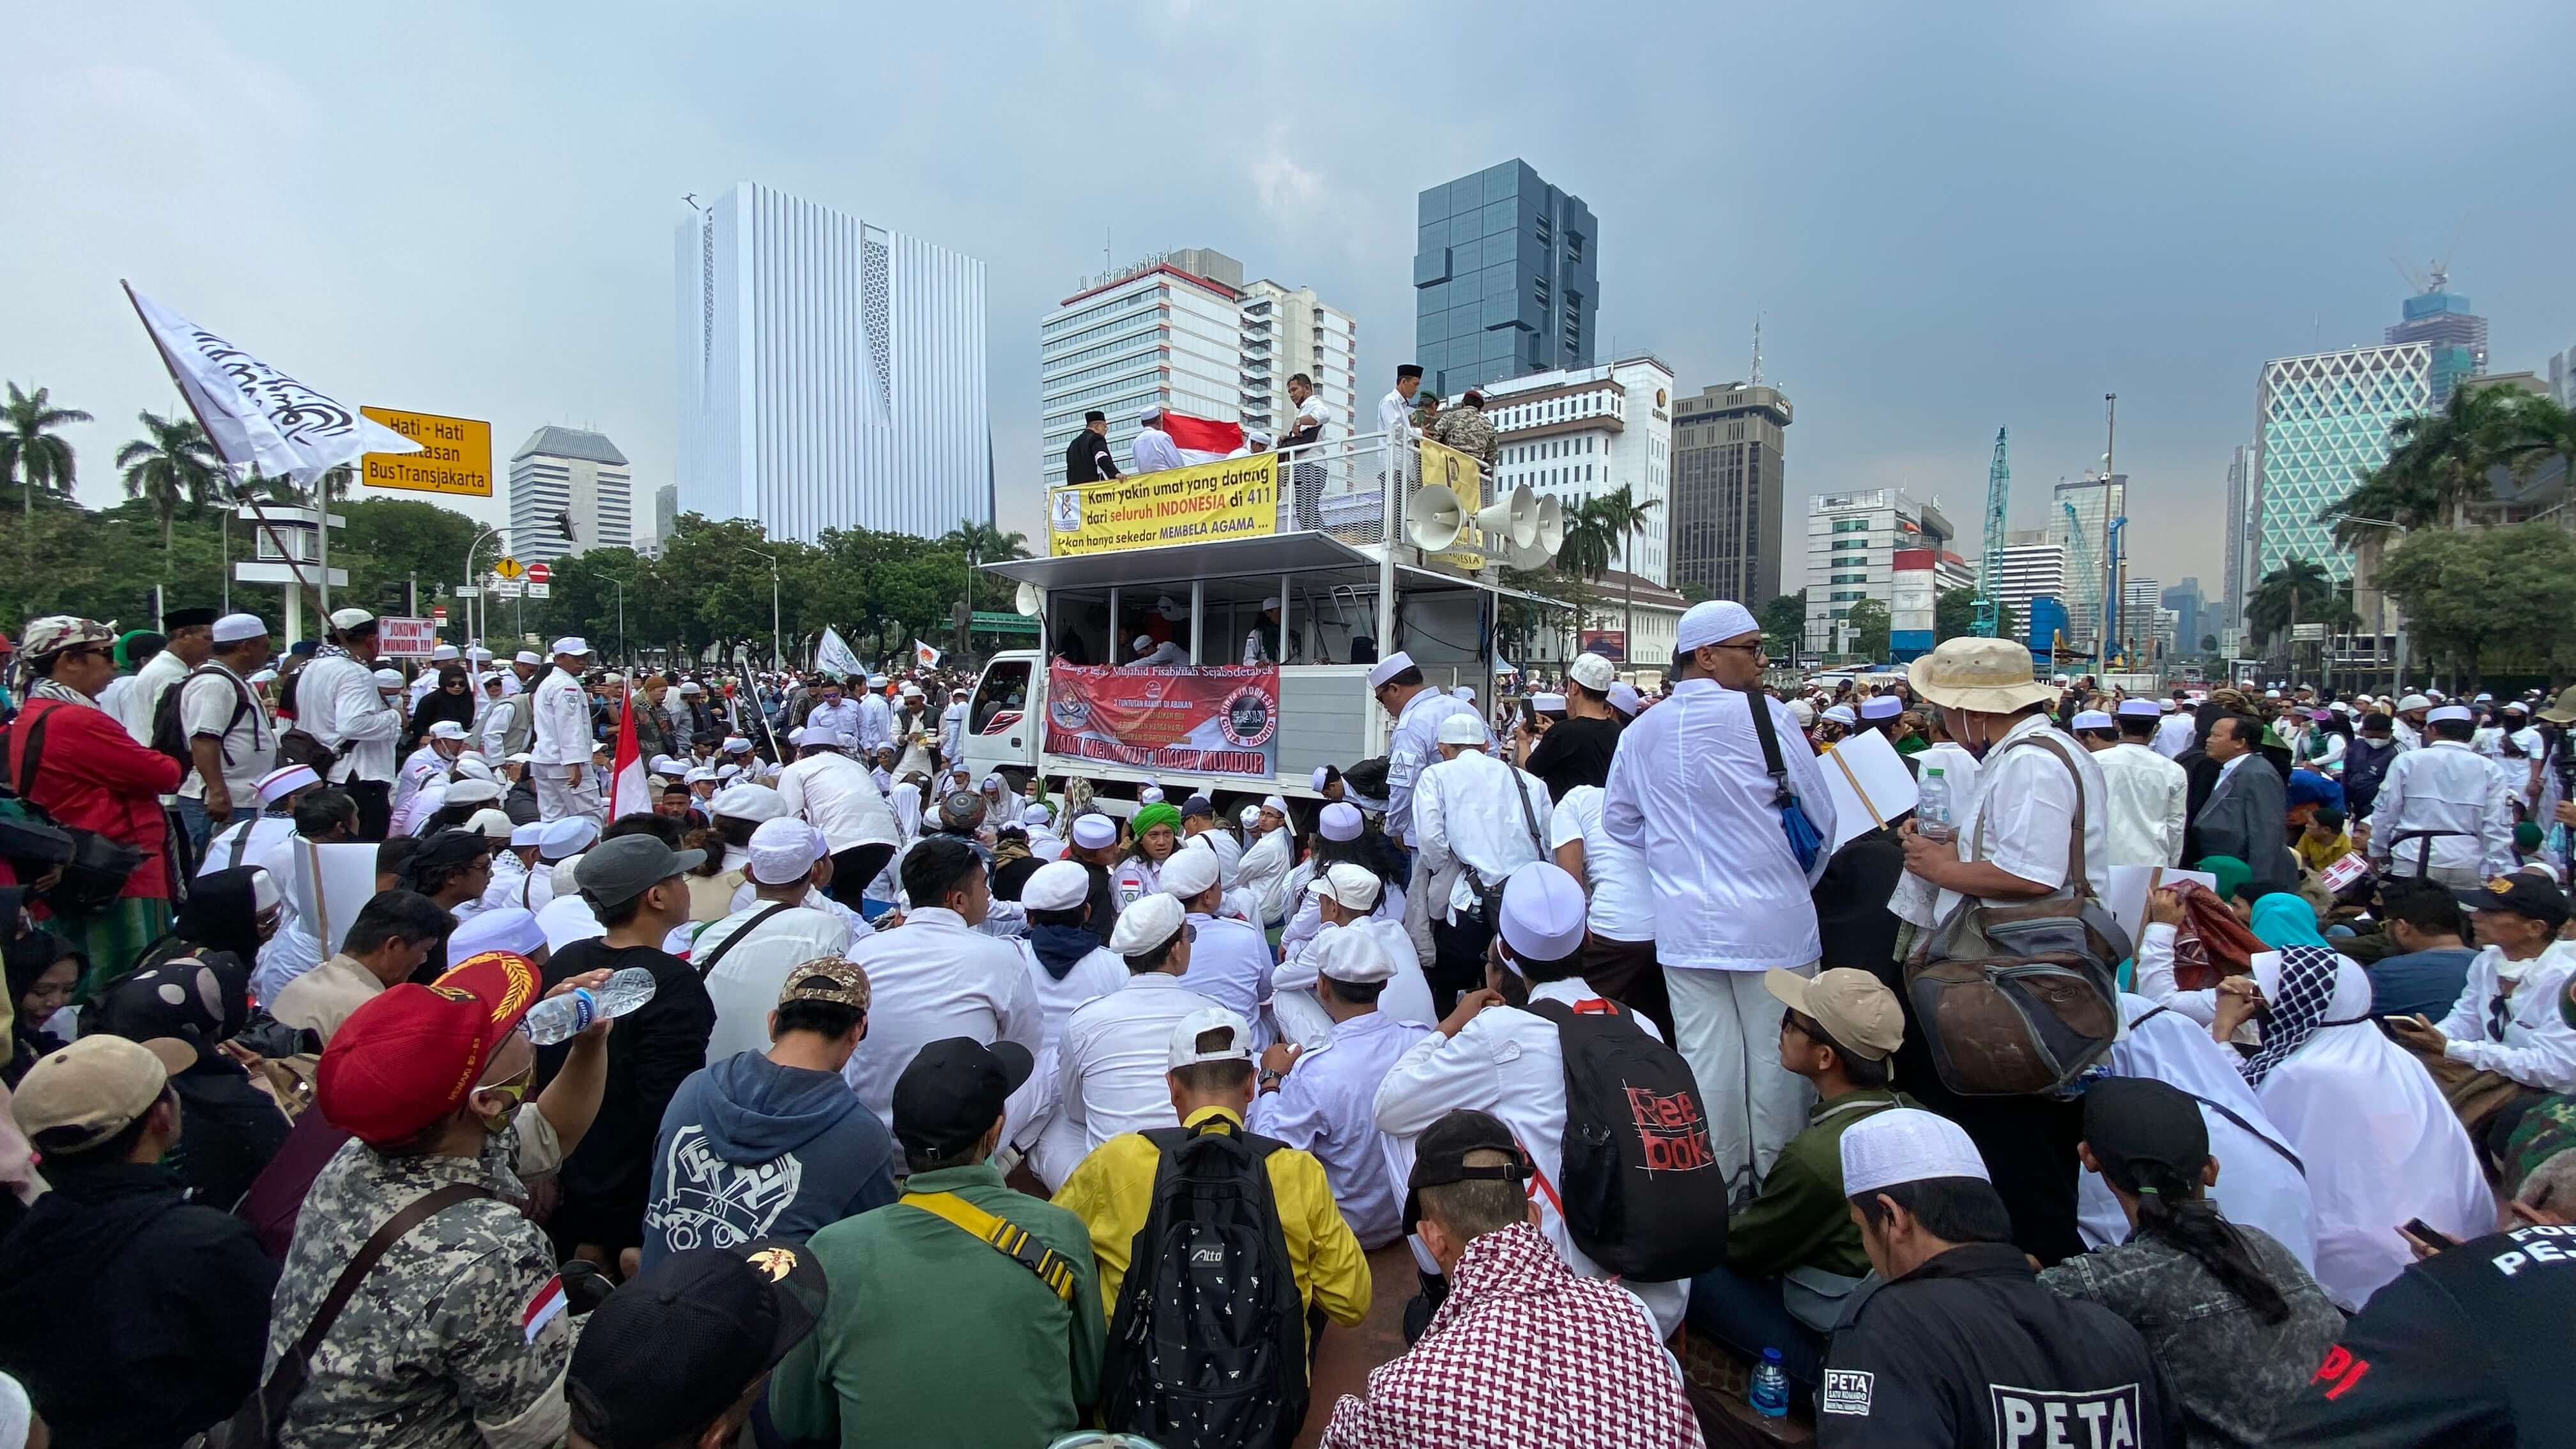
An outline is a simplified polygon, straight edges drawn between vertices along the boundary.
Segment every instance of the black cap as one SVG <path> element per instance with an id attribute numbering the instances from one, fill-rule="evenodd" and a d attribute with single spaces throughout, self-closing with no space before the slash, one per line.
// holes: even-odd
<path id="1" fill-rule="evenodd" d="M 1420 1218 L 1419 1189 L 1472 1180 L 1526 1181 L 1533 1175 L 1532 1165 L 1508 1127 L 1490 1113 L 1460 1108 L 1440 1118 L 1417 1138 L 1414 1164 L 1408 1178 L 1402 1225 L 1408 1234 L 1414 1232 Z M 1508 1164 L 1468 1166 L 1465 1157 L 1476 1151 L 1500 1151 L 1515 1159 Z"/>
<path id="2" fill-rule="evenodd" d="M 925 1044 L 899 1076 L 891 1096 L 892 1132 L 905 1147 L 928 1154 L 949 1155 L 971 1146 L 1001 1117 L 1006 1099 L 1031 1076 L 1034 1060 L 1024 1047 L 1005 1041 L 988 1045 L 962 1036 Z"/>
<path id="3" fill-rule="evenodd" d="M 1397 366 L 1396 375 L 1399 380 L 1407 378 L 1420 378 L 1423 374 L 1423 368 L 1415 364 L 1405 364 Z"/>
<path id="4" fill-rule="evenodd" d="M 1180 808 L 1180 814 L 1183 818 L 1206 817 L 1213 818 L 1217 812 L 1211 799 L 1204 795 L 1195 794 L 1186 798 Z"/>
<path id="5" fill-rule="evenodd" d="M 2206 1124 L 2196 1100 L 2160 1079 L 2111 1077 L 2096 1081 L 2083 1095 L 2083 1138 L 2098 1161 L 2103 1177 L 2127 1192 L 2140 1192 L 2139 1164 L 2157 1164 L 2186 1185 L 2198 1182 L 2210 1155 Z"/>
<path id="6" fill-rule="evenodd" d="M 2505 911 L 2539 921 L 2555 930 L 2567 921 L 2570 909 L 2565 895 L 2550 880 L 2532 871 L 2518 871 L 2493 877 L 2483 887 L 2455 891 L 2456 899 L 2471 911 Z"/>
<path id="7" fill-rule="evenodd" d="M 1106 413 L 1100 410 L 1088 410 L 1085 416 L 1086 423 L 1093 422 L 1106 422 Z"/>
<path id="8" fill-rule="evenodd" d="M 172 633 L 184 629 L 200 627 L 210 628 L 220 616 L 217 609 L 209 607 L 192 607 L 165 611 L 162 617 L 163 628 Z"/>
<path id="9" fill-rule="evenodd" d="M 763 1240 L 733 1248 L 705 1247 L 670 1253 L 619 1288 L 591 1312 L 567 1369 L 567 1390 L 577 1428 L 600 1449 L 647 1449 L 695 1434 L 711 1424 L 813 1329 L 826 1302 L 828 1286 L 819 1263 L 802 1244 Z"/>

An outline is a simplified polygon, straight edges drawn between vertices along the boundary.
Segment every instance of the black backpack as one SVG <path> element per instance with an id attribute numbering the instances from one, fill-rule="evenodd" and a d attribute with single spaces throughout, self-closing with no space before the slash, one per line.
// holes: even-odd
<path id="1" fill-rule="evenodd" d="M 1564 1064 L 1567 1106 L 1558 1191 L 1561 1212 L 1575 1244 L 1606 1272 L 1643 1283 L 1690 1279 L 1725 1262 L 1729 1188 L 1725 1167 L 1714 1159 L 1700 1093 L 1686 1060 L 1612 1003 L 1600 1012 L 1571 1010 L 1557 1001 L 1531 1001 L 1526 1009 L 1557 1025 Z"/>
<path id="2" fill-rule="evenodd" d="M 1191 1449 L 1288 1449 L 1304 1422 L 1308 1398 L 1302 1303 L 1268 1177 L 1267 1158 L 1285 1144 L 1248 1133 L 1220 1116 L 1193 1128 L 1154 1129 L 1142 1134 L 1161 1151 L 1149 1215 L 1134 1240 L 1112 1322 L 1101 1384 L 1108 1427 Z"/>
<path id="3" fill-rule="evenodd" d="M 163 692 L 155 705 L 151 729 L 151 748 L 176 760 L 186 772 L 193 773 L 195 768 L 190 742 L 181 717 L 183 695 L 188 685 L 200 677 L 215 675 L 232 678 L 221 666 L 210 663 L 198 666 Z M 237 697 L 234 710 L 225 727 L 226 736 L 244 717 L 256 711 L 256 703 L 247 686 L 234 679 L 233 686 Z"/>

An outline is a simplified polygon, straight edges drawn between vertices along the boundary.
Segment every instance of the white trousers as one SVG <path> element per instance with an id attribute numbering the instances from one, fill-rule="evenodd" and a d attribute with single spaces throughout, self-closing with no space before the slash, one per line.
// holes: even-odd
<path id="1" fill-rule="evenodd" d="M 1766 990 L 1761 970 L 1668 969 L 1665 973 L 1679 1051 L 1692 1070 L 1706 1112 L 1713 1156 L 1726 1169 L 1731 1197 L 1740 1204 L 1754 1194 L 1786 1141 L 1804 1127 L 1813 1088 L 1779 1064 L 1778 1038 L 1785 1007 Z M 1816 963 L 1796 968 L 1799 975 L 1813 976 Z"/>
<path id="2" fill-rule="evenodd" d="M 601 818 L 604 809 L 601 787 L 601 770 L 593 764 L 584 766 L 582 785 L 575 789 L 563 779 L 568 767 L 561 765 L 530 765 L 537 772 L 536 791 L 540 820 L 549 822 L 568 817 Z"/>

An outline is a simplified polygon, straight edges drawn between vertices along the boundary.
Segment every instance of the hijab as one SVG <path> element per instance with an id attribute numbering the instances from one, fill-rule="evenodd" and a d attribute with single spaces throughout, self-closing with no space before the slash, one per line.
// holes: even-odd
<path id="1" fill-rule="evenodd" d="M 2242 858 L 2226 855 L 2208 855 L 2200 858 L 2192 868 L 2215 876 L 2215 882 L 2212 889 L 2222 902 L 2232 900 L 2238 887 L 2251 878 L 2250 866 Z"/>
<path id="2" fill-rule="evenodd" d="M 2256 961 L 2255 973 L 2267 1007 L 2261 1048 L 2241 1065 L 2246 1082 L 2259 1087 L 2271 1071 L 2298 1050 L 2319 1028 L 2366 1022 L 2370 998 L 2366 975 L 2326 944 L 2316 930 L 2314 912 L 2304 899 L 2294 894 L 2274 892 L 2255 903 L 2253 924 L 2256 936 L 2278 953 Z M 2347 972 L 2361 984 L 2357 1001 L 2343 978 Z"/>
<path id="3" fill-rule="evenodd" d="M 438 722 L 452 722 L 471 732 L 478 703 L 473 683 L 460 665 L 448 664 L 438 670 L 435 683 L 421 698 L 413 710 L 408 733 L 416 739 L 425 737 L 430 727 Z M 468 687 L 464 693 L 450 695 L 446 687 L 451 681 L 465 683 Z"/>
<path id="4" fill-rule="evenodd" d="M 259 866 L 242 866 L 213 871 L 199 876 L 190 883 L 188 899 L 178 907 L 173 930 L 156 949 L 143 958 L 147 964 L 157 965 L 194 956 L 228 956 L 246 971 L 256 964 L 262 940 L 259 928 L 259 879 L 267 873 Z"/>
<path id="5" fill-rule="evenodd" d="M 201 1062 L 209 1058 L 215 1045 L 239 1033 L 249 1020 L 248 967 L 227 956 L 185 957 L 140 970 L 109 986 L 97 1007 L 97 1029 L 138 1042 L 167 1037 L 185 1040 L 196 1048 Z"/>
<path id="6" fill-rule="evenodd" d="M 2332 949 L 2317 929 L 2315 911 L 2303 897 L 2290 892 L 2272 892 L 2258 899 L 2252 908 L 2251 925 L 2253 933 L 2265 946 L 2282 951 L 2303 947 L 2327 950 Z"/>

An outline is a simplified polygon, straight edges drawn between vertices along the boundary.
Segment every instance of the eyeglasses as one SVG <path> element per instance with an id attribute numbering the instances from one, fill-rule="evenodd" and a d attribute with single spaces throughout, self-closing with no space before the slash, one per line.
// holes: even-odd
<path id="1" fill-rule="evenodd" d="M 1765 645 L 1760 643 L 1746 644 L 1727 643 L 1708 646 L 1716 649 L 1742 651 L 1750 654 L 1757 658 L 1767 658 L 1767 650 Z"/>

